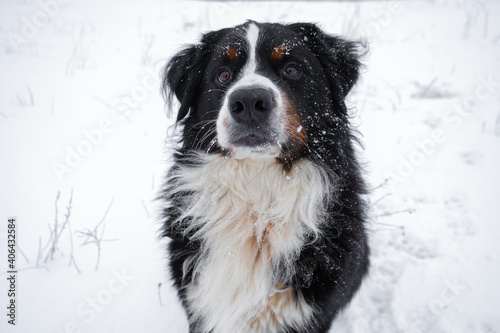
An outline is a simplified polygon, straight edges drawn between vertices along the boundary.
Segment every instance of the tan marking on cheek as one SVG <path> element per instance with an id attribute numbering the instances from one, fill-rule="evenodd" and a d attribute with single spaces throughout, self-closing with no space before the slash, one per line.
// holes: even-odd
<path id="1" fill-rule="evenodd" d="M 271 55 L 271 58 L 275 60 L 279 60 L 283 59 L 283 58 L 287 52 L 287 50 L 284 44 L 283 44 L 273 48 Z"/>
<path id="2" fill-rule="evenodd" d="M 307 147 L 308 136 L 306 130 L 302 124 L 302 119 L 297 109 L 285 93 L 281 94 L 284 106 L 284 111 L 281 116 L 281 120 L 284 126 L 287 137 L 282 145 L 280 154 L 277 158 L 278 162 L 284 163 L 284 169 L 288 171 L 291 166 L 291 162 L 301 155 L 301 154 Z"/>
<path id="3" fill-rule="evenodd" d="M 304 127 L 302 125 L 302 121 L 299 113 L 286 94 L 282 94 L 282 98 L 284 102 L 285 111 L 282 115 L 282 120 L 285 125 L 285 127 L 291 141 L 298 141 L 299 145 L 305 145 L 307 134 Z"/>

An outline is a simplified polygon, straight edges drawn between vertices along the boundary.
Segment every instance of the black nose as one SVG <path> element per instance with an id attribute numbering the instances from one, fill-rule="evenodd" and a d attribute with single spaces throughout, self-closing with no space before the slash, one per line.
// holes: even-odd
<path id="1" fill-rule="evenodd" d="M 274 106 L 273 91 L 263 88 L 240 88 L 231 93 L 229 97 L 229 111 L 236 122 L 255 126 L 264 123 L 268 118 Z"/>

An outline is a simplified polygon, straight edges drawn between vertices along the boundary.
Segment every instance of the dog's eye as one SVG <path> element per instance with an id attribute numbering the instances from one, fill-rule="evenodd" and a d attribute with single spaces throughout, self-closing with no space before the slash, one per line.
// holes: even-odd
<path id="1" fill-rule="evenodd" d="M 291 77 L 295 77 L 300 74 L 300 70 L 296 67 L 290 65 L 285 68 L 284 73 L 285 75 Z"/>
<path id="2" fill-rule="evenodd" d="M 221 70 L 218 74 L 217 78 L 219 82 L 224 83 L 228 82 L 231 78 L 231 72 L 228 70 Z"/>

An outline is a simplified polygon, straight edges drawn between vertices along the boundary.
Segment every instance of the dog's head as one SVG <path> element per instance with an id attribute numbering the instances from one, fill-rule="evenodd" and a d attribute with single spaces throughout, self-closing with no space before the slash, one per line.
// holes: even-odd
<path id="1" fill-rule="evenodd" d="M 320 148 L 323 140 L 336 138 L 335 132 L 346 130 L 347 116 L 344 98 L 358 79 L 360 44 L 326 34 L 313 24 L 262 24 L 249 21 L 242 25 L 204 34 L 199 44 L 190 46 L 175 55 L 166 66 L 163 84 L 164 93 L 170 100 L 174 96 L 181 102 L 176 120 L 184 125 L 183 145 L 187 149 L 200 149 L 237 158 L 255 158 L 272 157 L 288 164 L 295 159 Z"/>

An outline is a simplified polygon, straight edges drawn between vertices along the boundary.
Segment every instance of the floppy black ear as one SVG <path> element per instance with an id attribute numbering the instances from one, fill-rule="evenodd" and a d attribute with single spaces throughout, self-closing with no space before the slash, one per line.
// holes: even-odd
<path id="1" fill-rule="evenodd" d="M 188 114 L 190 110 L 195 104 L 197 95 L 196 92 L 200 84 L 203 75 L 202 64 L 203 49 L 201 45 L 192 45 L 177 53 L 167 64 L 164 71 L 162 89 L 165 98 L 170 108 L 174 95 L 180 101 L 180 107 L 177 116 L 177 121 L 181 120 Z"/>
<path id="2" fill-rule="evenodd" d="M 340 37 L 326 34 L 314 24 L 307 23 L 290 24 L 290 28 L 303 37 L 304 41 L 315 54 L 321 63 L 330 84 L 331 91 L 344 98 L 358 80 L 361 64 L 359 60 L 365 50 L 366 46 L 360 42 L 353 41 L 349 41 Z"/>
<path id="3" fill-rule="evenodd" d="M 196 105 L 200 94 L 200 90 L 207 65 L 215 46 L 229 29 L 225 28 L 218 31 L 209 32 L 203 35 L 199 44 L 191 45 L 177 53 L 167 64 L 164 71 L 162 89 L 166 100 L 170 105 L 174 94 L 180 103 L 180 106 L 177 117 L 178 122 L 185 118 L 188 114 Z"/>

